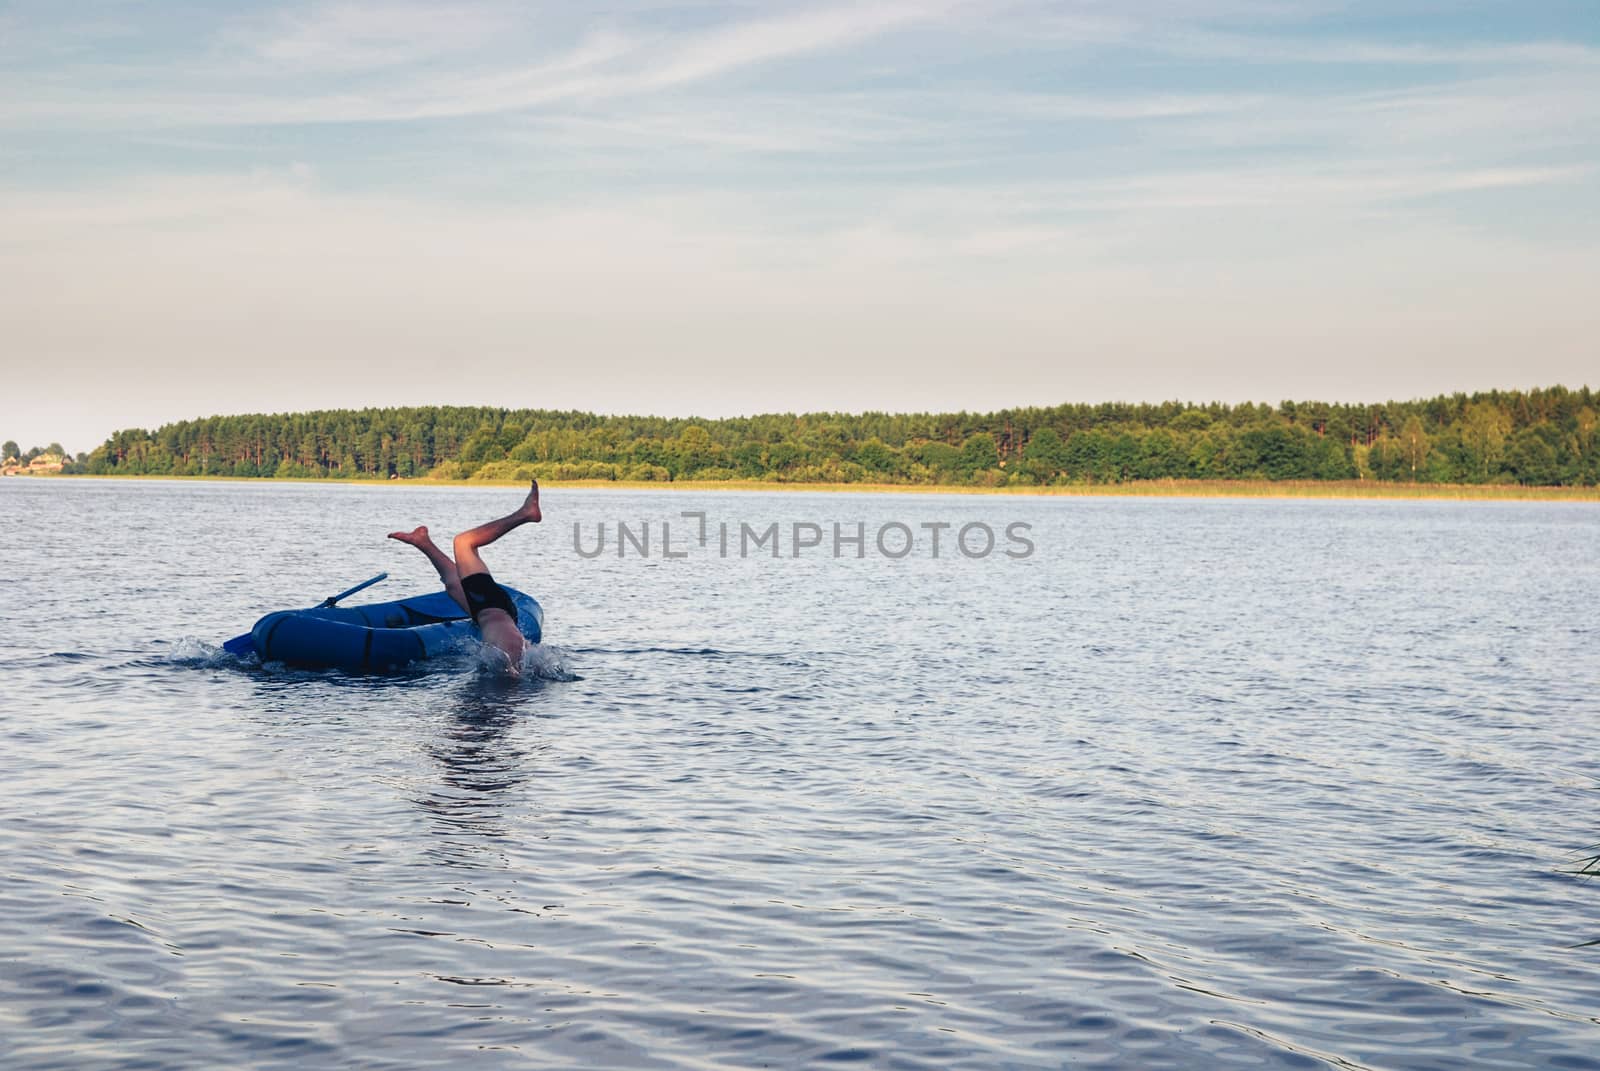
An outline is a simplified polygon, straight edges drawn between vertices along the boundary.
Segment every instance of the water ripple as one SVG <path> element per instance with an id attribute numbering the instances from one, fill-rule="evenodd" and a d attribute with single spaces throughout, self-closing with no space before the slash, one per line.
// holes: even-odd
<path id="1" fill-rule="evenodd" d="M 328 585 L 304 546 L 364 548 L 398 513 L 481 520 L 497 493 L 276 485 L 245 509 L 236 485 L 7 481 L 5 505 L 31 529 L 82 528 L 85 560 L 68 572 L 24 539 L 9 583 L 0 716 L 0 1063 L 8 1068 L 439 1067 L 1307 1068 L 1596 1068 L 1600 998 L 1593 885 L 1573 873 L 1597 833 L 1587 704 L 1600 687 L 1589 601 L 1600 575 L 1594 511 L 1534 505 L 929 500 L 970 520 L 999 503 L 1031 520 L 1043 554 L 1018 572 L 979 563 L 687 562 L 677 569 L 568 561 L 532 536 L 495 561 L 547 602 L 551 643 L 530 649 L 522 680 L 486 672 L 474 653 L 386 678 L 296 671 L 227 656 L 212 641 Z M 256 546 L 248 585 L 214 547 Z M 622 498 L 560 493 L 568 512 L 617 508 Z M 634 514 L 681 509 L 677 497 L 624 496 Z M 784 510 L 835 509 L 830 497 L 784 497 Z M 897 502 L 862 496 L 852 509 L 889 516 Z M 65 617 L 55 601 L 71 595 L 93 611 Z"/>

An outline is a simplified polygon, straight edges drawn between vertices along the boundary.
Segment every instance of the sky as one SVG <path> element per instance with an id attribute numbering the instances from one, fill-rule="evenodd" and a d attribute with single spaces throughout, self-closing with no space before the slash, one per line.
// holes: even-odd
<path id="1" fill-rule="evenodd" d="M 1304 0 L 896 0 L 890 3 L 666 2 L 246 3 L 0 2 L 0 439 L 88 451 L 116 430 L 216 414 L 458 403 L 712 417 L 771 411 L 974 410 L 1080 401 L 1369 401 L 1498 388 L 1600 382 L 1600 22 L 1592 0 Z"/>

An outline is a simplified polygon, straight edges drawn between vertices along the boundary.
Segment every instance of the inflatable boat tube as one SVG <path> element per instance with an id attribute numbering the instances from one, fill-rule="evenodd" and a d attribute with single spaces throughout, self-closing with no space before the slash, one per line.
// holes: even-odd
<path id="1" fill-rule="evenodd" d="M 255 649 L 262 662 L 274 661 L 305 668 L 334 668 L 355 672 L 389 672 L 458 650 L 465 640 L 480 640 L 478 629 L 468 615 L 446 592 L 441 592 L 382 603 L 348 607 L 339 606 L 279 611 L 264 616 L 251 629 Z M 542 633 L 542 609 L 535 599 L 507 586 L 505 590 L 517 607 L 519 628 L 530 643 L 538 643 Z"/>

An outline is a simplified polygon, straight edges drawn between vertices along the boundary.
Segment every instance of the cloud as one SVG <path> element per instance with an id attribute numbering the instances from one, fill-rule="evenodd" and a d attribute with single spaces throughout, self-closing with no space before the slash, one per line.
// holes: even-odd
<path id="1" fill-rule="evenodd" d="M 320 72 L 358 71 L 409 64 L 482 45 L 517 25 L 516 11 L 505 6 L 455 1 L 447 6 L 412 3 L 375 3 L 337 2 L 298 7 L 282 12 L 241 18 L 224 31 L 223 41 L 277 71 Z"/>
<path id="2" fill-rule="evenodd" d="M 1156 35 L 1146 43 L 1153 49 L 1203 58 L 1269 64 L 1311 63 L 1332 65 L 1405 66 L 1439 66 L 1600 67 L 1600 48 L 1566 41 L 1518 41 L 1457 45 L 1377 41 L 1332 37 L 1276 37 L 1268 35 L 1228 33 L 1189 28 Z"/>
<path id="3" fill-rule="evenodd" d="M 1030 41 L 1053 48 L 1113 47 L 1150 54 L 1262 64 L 1314 64 L 1401 67 L 1462 66 L 1493 67 L 1600 67 L 1600 49 L 1588 43 L 1560 39 L 1485 41 L 1443 44 L 1430 40 L 1379 40 L 1323 32 L 1316 21 L 1327 16 L 1348 14 L 1354 5 L 1347 3 L 1281 3 L 1240 0 L 1133 0 L 1116 4 L 1018 4 L 1023 16 L 976 23 L 970 29 L 976 34 L 1019 42 Z M 1299 26 L 1300 33 L 1283 32 Z"/>
<path id="4" fill-rule="evenodd" d="M 144 85 L 99 88 L 61 79 L 32 83 L 0 109 L 0 123 L 14 125 L 145 126 L 381 122 L 500 115 L 566 103 L 637 97 L 712 80 L 739 71 L 799 56 L 847 48 L 899 28 L 939 18 L 959 5 L 952 0 L 807 9 L 671 33 L 593 29 L 568 46 L 482 74 L 477 61 L 437 70 L 420 61 L 464 51 L 510 27 L 505 8 L 470 5 L 462 9 L 409 6 L 325 5 L 263 22 L 255 20 L 235 25 L 223 34 L 227 52 L 266 62 L 273 77 L 264 88 L 252 90 L 231 58 L 220 67 L 187 69 L 175 76 L 180 85 L 165 84 L 151 71 Z M 301 87 L 288 82 L 296 74 L 370 73 L 402 66 L 405 74 L 333 89 L 324 77 Z M 259 81 L 267 67 L 243 71 Z"/>
<path id="5" fill-rule="evenodd" d="M 827 49 L 847 47 L 910 24 L 929 20 L 955 9 L 956 3 L 938 3 L 926 2 L 853 5 L 796 12 L 740 23 L 706 33 L 675 48 L 663 59 L 624 83 L 631 90 L 657 89 L 708 79 L 753 65 Z"/>
<path id="6" fill-rule="evenodd" d="M 943 126 L 952 149 L 966 136 L 985 137 L 984 119 L 1015 123 L 1154 121 L 1246 114 L 1278 138 L 1302 117 L 1331 128 L 1330 103 L 1350 111 L 1362 103 L 1288 88 L 1220 92 L 1194 87 L 1116 93 L 1028 89 L 1007 70 L 1021 57 L 1058 55 L 1069 75 L 1073 57 L 1059 51 L 1066 44 L 1119 47 L 1143 55 L 1147 71 L 1174 56 L 1249 63 L 1347 63 L 1385 66 L 1390 71 L 1449 65 L 1482 71 L 1513 69 L 1521 79 L 1564 77 L 1565 103 L 1583 94 L 1600 100 L 1600 50 L 1575 42 L 1510 42 L 1448 47 L 1218 30 L 1246 18 L 1265 26 L 1305 19 L 1316 12 L 1298 5 L 1229 0 L 1147 0 L 1119 5 L 1010 3 L 997 7 L 956 0 L 792 8 L 729 19 L 726 8 L 709 9 L 716 18 L 665 23 L 649 5 L 626 7 L 603 20 L 559 20 L 544 7 L 527 8 L 486 0 L 448 7 L 346 1 L 236 19 L 223 28 L 208 62 L 76 66 L 0 85 L 0 124 L 14 129 L 170 131 L 182 127 L 317 125 L 534 117 L 569 142 L 585 131 L 612 144 L 631 130 L 649 141 L 676 141 L 758 152 L 786 152 L 786 144 L 848 148 L 879 135 L 899 142 Z M 761 106 L 780 98 L 748 80 L 729 93 L 719 81 L 803 58 L 831 89 L 794 92 L 840 124 L 833 136 L 790 106 L 780 118 L 794 133 L 761 130 Z M 987 67 L 961 75 L 960 84 L 918 85 L 914 66 L 877 86 L 870 71 L 897 60 L 896 41 L 915 28 L 932 54 L 986 61 Z M 1262 144 L 1246 124 L 1213 127 L 1222 145 Z M 1394 91 L 1391 108 L 1417 111 L 1438 87 Z M 1475 94 L 1472 106 L 1498 116 L 1523 102 Z M 713 109 L 688 97 L 696 91 L 728 93 Z M 1543 100 L 1523 112 L 1536 124 L 1550 113 Z M 683 107 L 682 120 L 662 115 L 668 107 Z"/>
<path id="7" fill-rule="evenodd" d="M 1600 143 L 1600 86 L 1595 78 L 1572 72 L 1552 71 L 1463 78 L 1416 87 L 1313 94 L 1292 91 L 1264 98 L 1235 113 L 1217 112 L 1163 129 L 1171 146 L 1251 156 L 1272 150 L 1347 162 L 1431 157 L 1486 164 L 1597 161 L 1594 147 Z"/>

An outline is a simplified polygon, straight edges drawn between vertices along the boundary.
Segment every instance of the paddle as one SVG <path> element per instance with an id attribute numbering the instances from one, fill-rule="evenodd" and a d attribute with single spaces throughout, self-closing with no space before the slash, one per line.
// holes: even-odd
<path id="1" fill-rule="evenodd" d="M 319 604 L 318 608 L 334 607 L 340 600 L 359 592 L 387 578 L 387 572 L 380 573 L 337 594 L 329 597 Z M 253 633 L 246 633 L 226 641 L 223 645 L 224 651 L 237 657 L 241 657 L 254 651 Z"/>

